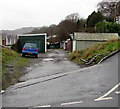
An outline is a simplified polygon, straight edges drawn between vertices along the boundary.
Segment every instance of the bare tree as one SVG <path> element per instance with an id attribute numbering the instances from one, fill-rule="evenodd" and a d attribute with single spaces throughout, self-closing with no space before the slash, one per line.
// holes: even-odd
<path id="1" fill-rule="evenodd" d="M 58 35 L 60 39 L 60 41 L 67 40 L 65 39 L 69 38 L 69 34 L 74 32 L 76 28 L 75 29 L 76 26 L 74 22 L 70 20 L 64 20 L 60 22 L 58 26 Z"/>
<path id="2" fill-rule="evenodd" d="M 119 13 L 120 15 L 120 0 L 103 0 L 102 2 L 98 3 L 98 11 L 100 12 L 105 16 L 113 18 L 115 22 L 116 15 L 117 16 Z"/>
<path id="3" fill-rule="evenodd" d="M 70 20 L 76 23 L 80 18 L 79 13 L 75 13 L 68 15 L 66 18 L 66 20 Z"/>
<path id="4" fill-rule="evenodd" d="M 120 0 L 117 4 L 117 16 L 120 16 Z"/>

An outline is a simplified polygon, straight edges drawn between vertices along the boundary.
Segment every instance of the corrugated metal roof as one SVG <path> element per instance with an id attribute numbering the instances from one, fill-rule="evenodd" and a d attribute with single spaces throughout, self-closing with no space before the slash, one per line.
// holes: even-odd
<path id="1" fill-rule="evenodd" d="M 74 40 L 106 40 L 119 38 L 118 33 L 74 33 Z"/>

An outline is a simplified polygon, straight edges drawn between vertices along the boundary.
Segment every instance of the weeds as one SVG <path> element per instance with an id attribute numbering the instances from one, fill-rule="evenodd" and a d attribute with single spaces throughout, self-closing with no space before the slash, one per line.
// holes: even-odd
<path id="1" fill-rule="evenodd" d="M 9 86 L 16 83 L 21 75 L 23 75 L 23 68 L 28 64 L 29 60 L 30 59 L 23 58 L 16 52 L 8 48 L 2 48 L 2 71 L 0 75 L 1 76 L 0 79 L 1 77 L 0 83 L 2 83 L 2 86 L 0 86 L 0 89 L 5 89 Z M 7 66 L 5 65 L 12 65 L 13 67 L 12 73 L 11 73 L 7 70 Z"/>
<path id="2" fill-rule="evenodd" d="M 91 47 L 84 50 L 72 52 L 68 57 L 68 59 L 69 59 L 76 63 L 81 64 L 86 64 L 85 62 L 81 61 L 83 59 L 87 61 L 89 63 L 92 59 L 94 62 L 92 63 L 96 64 L 103 58 L 106 56 L 108 56 L 111 52 L 115 51 L 120 50 L 120 46 L 119 41 L 118 39 L 112 39 L 110 40 L 106 41 L 108 42 L 100 43 L 96 44 L 92 46 Z"/>

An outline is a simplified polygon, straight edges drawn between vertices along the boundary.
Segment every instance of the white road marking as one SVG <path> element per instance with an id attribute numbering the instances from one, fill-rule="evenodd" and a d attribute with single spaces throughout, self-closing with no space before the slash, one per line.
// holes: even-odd
<path id="1" fill-rule="evenodd" d="M 0 91 L 1 95 L 2 94 L 6 92 L 3 90 Z"/>
<path id="2" fill-rule="evenodd" d="M 109 100 L 114 99 L 111 97 L 105 97 L 107 98 L 102 98 L 96 99 L 93 101 L 98 101 Z"/>
<path id="3" fill-rule="evenodd" d="M 41 106 L 37 106 L 34 108 L 45 107 L 51 107 L 51 105 L 45 105 Z"/>
<path id="4" fill-rule="evenodd" d="M 106 97 L 107 96 L 111 93 L 117 88 L 120 86 L 120 83 L 117 84 L 116 86 L 114 87 L 109 91 L 107 93 L 102 96 L 94 100 L 94 101 L 101 101 L 101 100 L 112 99 L 112 97 Z M 106 97 L 106 98 L 105 97 Z"/>
<path id="5" fill-rule="evenodd" d="M 114 93 L 119 94 L 120 94 L 120 91 L 118 91 Z"/>
<path id="6" fill-rule="evenodd" d="M 78 102 L 73 102 L 63 103 L 60 105 L 69 105 L 82 103 L 82 101 L 76 101 Z"/>

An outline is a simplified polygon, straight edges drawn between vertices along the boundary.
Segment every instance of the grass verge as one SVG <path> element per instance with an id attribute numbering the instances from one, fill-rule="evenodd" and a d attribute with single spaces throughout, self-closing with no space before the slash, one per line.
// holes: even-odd
<path id="1" fill-rule="evenodd" d="M 18 82 L 19 77 L 23 75 L 24 71 L 23 73 L 25 66 L 29 63 L 29 59 L 23 58 L 16 52 L 8 48 L 3 48 L 2 46 L 1 50 L 2 58 L 0 58 L 2 63 L 2 68 L 0 74 L 0 81 L 1 85 L 0 86 L 0 90 L 3 89 L 5 89 L 11 85 L 16 84 L 14 83 Z"/>
<path id="2" fill-rule="evenodd" d="M 82 67 L 89 66 L 96 64 L 103 58 L 106 56 L 107 56 L 113 52 L 119 50 L 120 50 L 120 43 L 119 43 L 120 41 L 116 39 L 114 39 L 107 41 L 108 42 L 100 43 L 96 44 L 87 49 L 79 51 L 75 51 L 69 54 L 68 59 L 76 63 L 81 65 Z"/>

